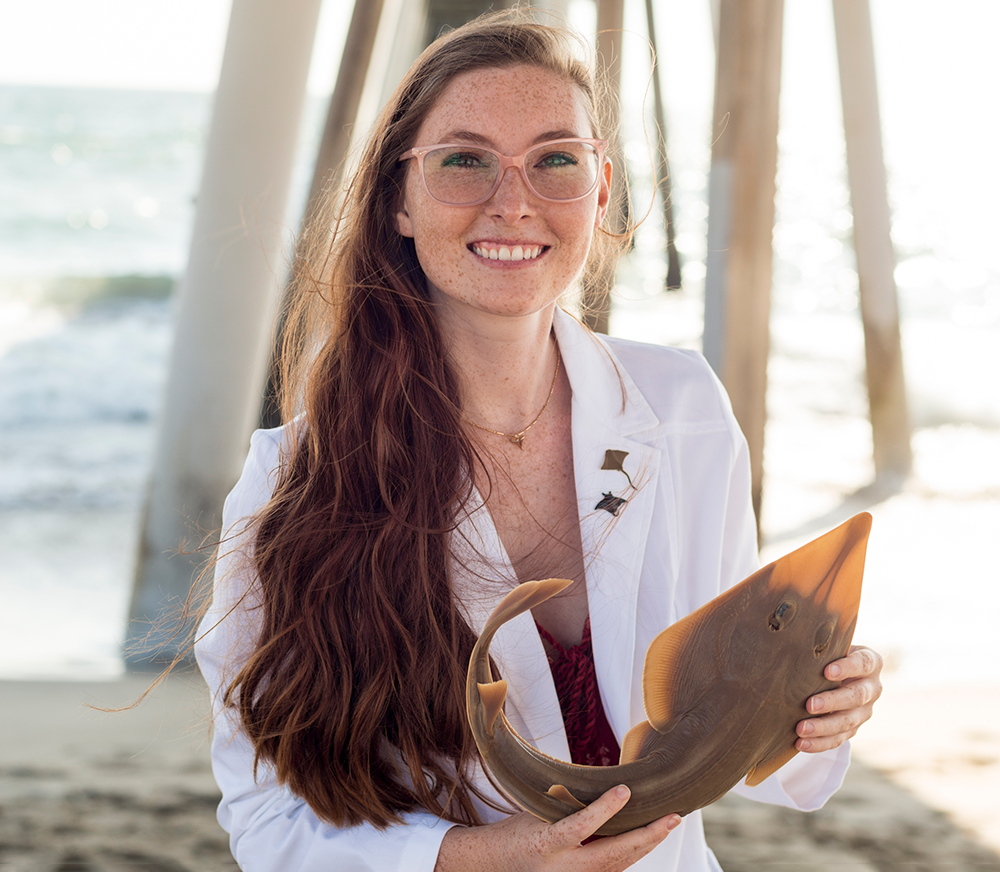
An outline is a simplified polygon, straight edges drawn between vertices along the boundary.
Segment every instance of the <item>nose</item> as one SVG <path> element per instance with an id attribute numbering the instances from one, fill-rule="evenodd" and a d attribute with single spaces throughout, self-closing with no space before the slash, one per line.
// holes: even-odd
<path id="1" fill-rule="evenodd" d="M 533 213 L 536 199 L 528 185 L 521 169 L 511 165 L 503 171 L 498 187 L 486 205 L 492 214 L 511 224 Z"/>

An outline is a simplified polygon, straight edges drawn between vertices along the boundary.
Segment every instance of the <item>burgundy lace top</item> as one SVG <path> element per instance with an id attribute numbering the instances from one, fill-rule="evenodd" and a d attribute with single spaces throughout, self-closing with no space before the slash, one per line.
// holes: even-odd
<path id="1" fill-rule="evenodd" d="M 548 659 L 560 704 L 573 764 L 607 766 L 619 764 L 620 748 L 603 709 L 598 686 L 592 648 L 590 622 L 587 618 L 581 643 L 565 649 L 540 625 L 536 623 L 540 635 L 550 646 Z"/>

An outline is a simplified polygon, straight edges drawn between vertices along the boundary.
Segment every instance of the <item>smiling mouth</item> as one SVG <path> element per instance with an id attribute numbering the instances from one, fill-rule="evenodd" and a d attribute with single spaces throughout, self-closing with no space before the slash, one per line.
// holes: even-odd
<path id="1" fill-rule="evenodd" d="M 538 257 L 549 246 L 537 245 L 516 245 L 512 246 L 500 245 L 488 245 L 472 244 L 468 247 L 477 255 L 486 259 L 502 261 L 519 261 L 532 260 Z"/>

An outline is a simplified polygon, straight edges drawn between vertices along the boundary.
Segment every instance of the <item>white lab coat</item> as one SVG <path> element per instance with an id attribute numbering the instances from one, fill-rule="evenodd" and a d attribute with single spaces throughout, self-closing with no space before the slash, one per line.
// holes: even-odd
<path id="1" fill-rule="evenodd" d="M 554 328 L 572 390 L 573 454 L 597 677 L 607 717 L 619 740 L 644 717 L 641 682 L 645 650 L 657 633 L 758 568 L 747 449 L 723 390 L 702 357 L 692 352 L 593 336 L 566 314 L 557 310 Z M 381 832 L 368 825 L 339 830 L 319 820 L 304 801 L 278 785 L 266 765 L 252 778 L 252 745 L 216 698 L 212 765 L 223 795 L 218 820 L 230 834 L 233 853 L 243 872 L 343 872 L 361 870 L 433 872 L 440 841 L 450 825 L 420 811 L 407 816 L 407 824 Z M 556 693 L 540 638 L 529 612 L 501 627 L 490 649 L 509 687 L 505 711 L 515 729 L 542 752 L 567 761 L 570 757 Z M 453 541 L 455 584 L 471 627 L 477 634 L 515 576 L 487 509 L 471 504 Z M 215 597 L 196 650 L 206 681 L 215 696 L 253 641 L 254 618 L 244 605 L 227 615 L 249 581 L 240 568 L 238 535 L 226 545 L 217 570 Z M 798 756 L 757 788 L 735 788 L 746 796 L 806 810 L 818 809 L 840 785 L 850 758 L 846 744 L 832 753 Z M 224 526 L 231 536 L 269 498 L 285 429 L 256 432 L 243 475 L 225 503 Z M 664 872 L 717 872 L 719 867 L 704 838 L 700 811 L 688 815 L 663 844 L 631 868 Z M 629 452 L 623 464 L 635 487 L 619 471 L 601 469 L 607 449 Z M 617 516 L 595 506 L 607 492 L 628 499 Z M 498 812 L 482 808 L 486 820 L 499 819 Z"/>

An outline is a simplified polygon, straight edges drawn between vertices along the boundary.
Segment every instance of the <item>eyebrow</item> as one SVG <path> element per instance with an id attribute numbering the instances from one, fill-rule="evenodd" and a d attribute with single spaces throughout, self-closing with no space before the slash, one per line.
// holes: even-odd
<path id="1" fill-rule="evenodd" d="M 468 142 L 495 149 L 496 145 L 490 138 L 478 133 L 463 130 L 449 131 L 441 141 L 445 143 L 452 142 Z M 555 140 L 585 138 L 579 136 L 574 132 L 567 129 L 560 129 L 545 132 L 536 137 L 532 144 L 536 144 Z"/>

